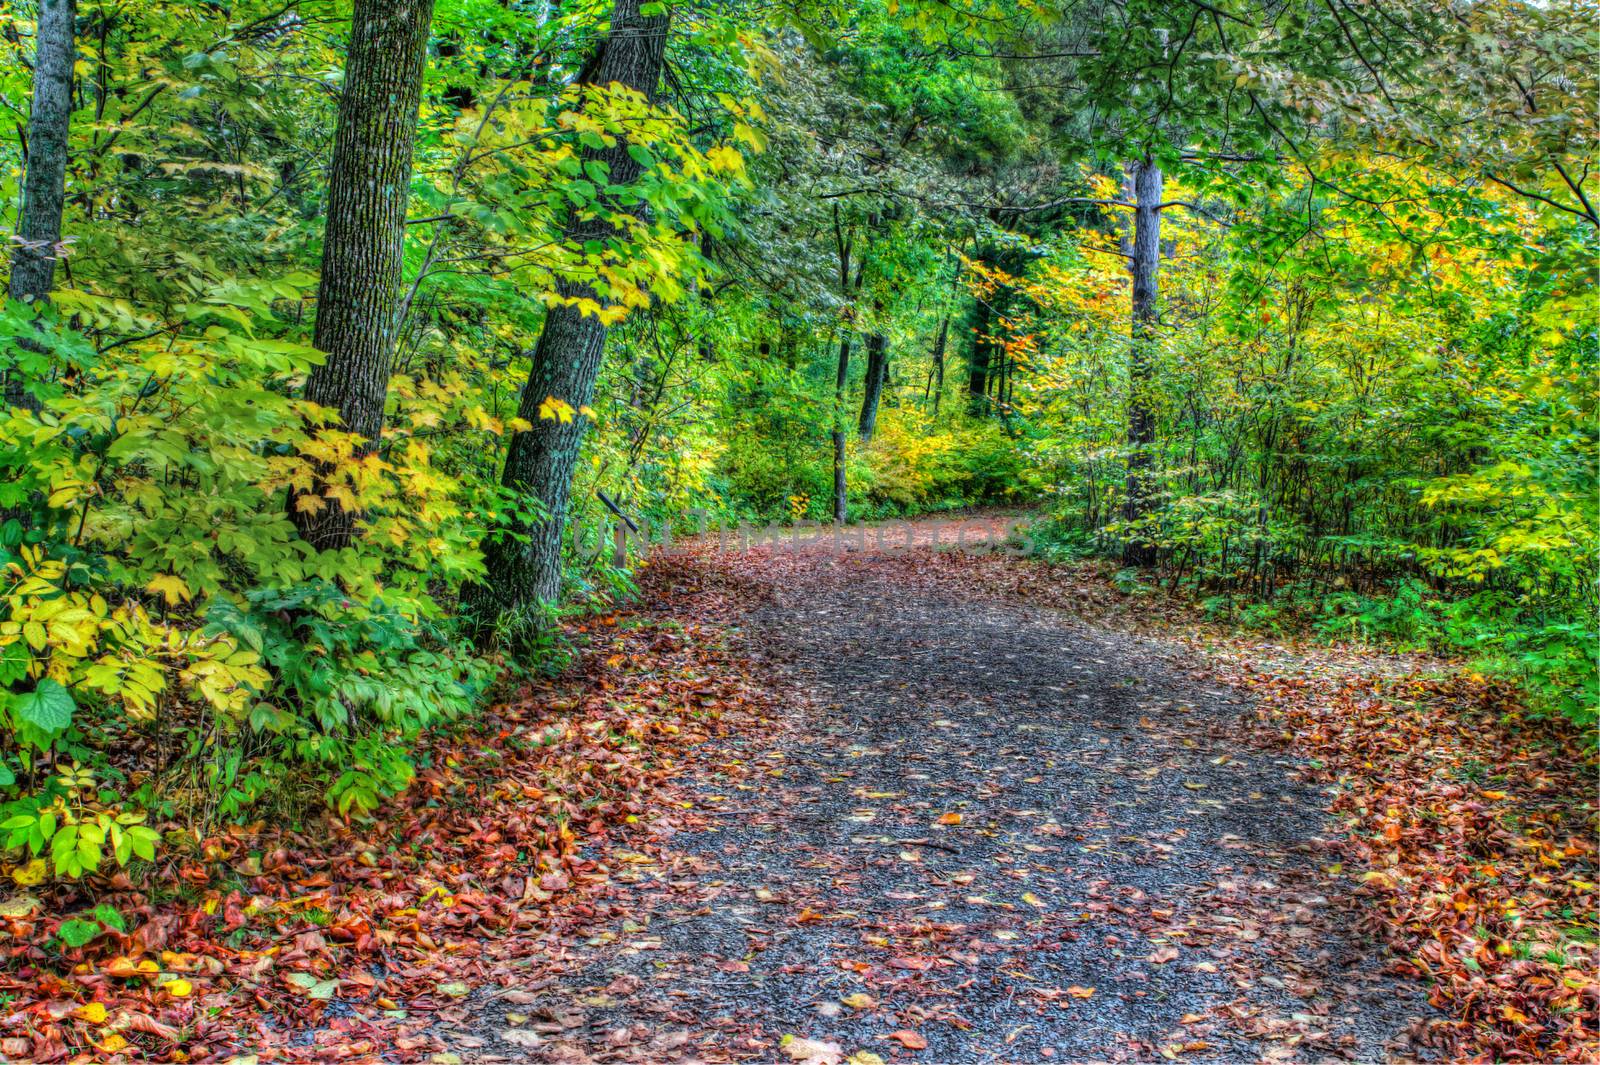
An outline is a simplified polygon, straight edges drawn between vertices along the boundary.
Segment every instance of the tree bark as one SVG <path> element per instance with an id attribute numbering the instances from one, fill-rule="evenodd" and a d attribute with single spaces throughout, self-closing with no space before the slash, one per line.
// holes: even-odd
<path id="1" fill-rule="evenodd" d="M 563 280 L 556 287 L 564 302 L 550 309 L 533 354 L 529 377 L 522 394 L 518 415 L 533 426 L 512 436 L 501 482 L 519 495 L 532 496 L 539 506 L 537 519 L 508 518 L 483 544 L 488 579 L 470 590 L 468 598 L 481 615 L 538 601 L 555 603 L 560 593 L 560 546 L 567 519 L 572 478 L 588 419 L 580 414 L 567 421 L 539 418 L 539 405 L 552 396 L 577 409 L 591 402 L 605 347 L 608 327 L 595 315 L 586 315 L 565 301 L 585 299 L 606 303 L 589 284 Z M 654 98 L 663 71 L 670 14 L 641 15 L 641 0 L 616 0 L 607 37 L 580 77 L 583 83 L 604 86 L 616 83 Z M 612 185 L 621 186 L 636 181 L 642 169 L 621 137 L 612 148 L 584 149 L 582 162 L 605 165 Z M 604 218 L 573 214 L 563 233 L 568 244 L 604 243 L 615 237 L 616 229 Z"/>
<path id="2" fill-rule="evenodd" d="M 845 392 L 849 369 L 851 342 L 851 335 L 847 331 L 841 336 L 837 362 L 834 395 L 834 412 L 832 432 L 834 489 L 833 516 L 836 524 L 843 525 L 847 517 L 846 439 L 844 407 Z"/>
<path id="3" fill-rule="evenodd" d="M 1148 158 L 1130 167 L 1135 203 L 1134 231 L 1129 263 L 1132 285 L 1131 342 L 1128 387 L 1128 453 L 1123 521 L 1136 524 L 1151 515 L 1154 490 L 1151 474 L 1152 448 L 1155 441 L 1155 422 L 1151 393 L 1158 306 L 1158 272 L 1160 239 L 1160 208 L 1163 180 L 1160 168 Z M 1154 564 L 1157 550 L 1146 529 L 1131 529 L 1124 542 L 1123 565 L 1143 567 Z"/>
<path id="4" fill-rule="evenodd" d="M 356 0 L 329 180 L 329 194 L 313 345 L 327 356 L 306 381 L 305 398 L 338 411 L 347 430 L 359 437 L 355 453 L 368 454 L 379 446 L 402 298 L 404 227 L 433 0 Z M 351 542 L 357 515 L 321 492 L 321 482 L 306 493 L 291 493 L 290 513 L 303 539 L 318 549 L 342 548 Z"/>
<path id="5" fill-rule="evenodd" d="M 992 343 L 989 338 L 992 322 L 992 311 L 989 301 L 980 296 L 975 300 L 973 334 L 968 379 L 968 407 L 971 414 L 980 415 L 986 412 L 988 407 L 987 399 Z"/>
<path id="6" fill-rule="evenodd" d="M 75 44 L 75 0 L 40 0 L 31 104 L 27 132 L 28 149 L 17 231 L 10 264 L 9 298 L 40 307 L 49 300 L 62 232 Z M 5 375 L 4 392 L 7 405 L 38 411 L 39 403 L 18 371 Z"/>
<path id="7" fill-rule="evenodd" d="M 858 423 L 859 436 L 863 443 L 870 442 L 874 433 L 884 387 L 887 380 L 888 358 L 886 337 L 880 333 L 869 333 L 866 338 L 867 361 L 863 400 Z"/>
<path id="8" fill-rule="evenodd" d="M 932 393 L 932 415 L 937 416 L 944 387 L 944 365 L 950 319 L 948 313 L 941 317 L 940 323 L 931 352 L 931 361 L 928 384 L 925 388 L 925 401 Z"/>

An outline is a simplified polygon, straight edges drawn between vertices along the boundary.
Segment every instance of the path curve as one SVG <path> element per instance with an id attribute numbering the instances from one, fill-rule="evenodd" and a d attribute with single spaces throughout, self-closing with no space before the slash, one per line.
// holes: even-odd
<path id="1" fill-rule="evenodd" d="M 790 552 L 768 548 L 724 562 L 664 561 L 663 566 L 731 566 L 761 593 L 738 620 L 747 651 L 769 668 L 787 711 L 768 731 L 744 730 L 702 753 L 709 770 L 687 785 L 685 830 L 662 830 L 617 879 L 619 919 L 596 923 L 561 980 L 486 1005 L 478 1026 L 482 1050 L 522 1060 L 838 1060 L 864 1051 L 892 1062 L 1395 1059 L 1411 1017 L 1426 1009 L 1413 986 L 1384 976 L 1378 949 L 1358 936 L 1350 912 L 1328 898 L 1325 796 L 1293 779 L 1293 762 L 1243 739 L 1239 695 L 1203 681 L 1181 645 L 1095 625 L 1058 610 L 986 596 L 955 582 L 921 578 L 916 554 L 867 550 Z"/>

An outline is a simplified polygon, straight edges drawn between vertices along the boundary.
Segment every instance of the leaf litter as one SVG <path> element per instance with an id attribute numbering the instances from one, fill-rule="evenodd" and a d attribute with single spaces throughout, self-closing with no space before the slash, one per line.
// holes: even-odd
<path id="1" fill-rule="evenodd" d="M 36 1061 L 118 1058 L 176 1061 L 826 1061 L 1438 1059 L 1593 1060 L 1596 993 L 1593 756 L 1573 735 L 1521 721 L 1514 691 L 1435 662 L 1262 644 L 1210 630 L 1172 599 L 1123 596 L 1096 571 L 924 548 L 902 553 L 673 555 L 645 571 L 643 605 L 585 622 L 583 661 L 565 677 L 528 687 L 460 733 L 431 740 L 415 787 L 368 824 L 253 825 L 204 840 L 151 879 L 185 886 L 156 895 L 120 876 L 92 887 L 129 920 L 79 949 L 53 942 L 55 928 L 87 900 L 28 884 L 0 904 L 0 1055 Z"/>

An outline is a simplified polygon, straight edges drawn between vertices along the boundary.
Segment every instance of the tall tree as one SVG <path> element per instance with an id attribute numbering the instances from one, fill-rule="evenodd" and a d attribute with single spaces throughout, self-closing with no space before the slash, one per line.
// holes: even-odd
<path id="1" fill-rule="evenodd" d="M 75 48 L 75 0 L 41 0 L 37 25 L 31 106 L 27 130 L 27 156 L 17 231 L 10 264 L 9 296 L 16 301 L 39 304 L 49 299 L 61 240 Z M 7 405 L 38 409 L 38 401 L 28 389 L 22 375 L 14 370 L 5 377 L 4 389 Z"/>
<path id="2" fill-rule="evenodd" d="M 950 316 L 948 311 L 941 316 L 939 325 L 931 351 L 929 375 L 924 394 L 925 401 L 931 392 L 932 402 L 932 412 L 936 417 L 939 412 L 940 400 L 944 387 L 944 366 L 950 320 Z"/>
<path id="3" fill-rule="evenodd" d="M 846 467 L 847 449 L 844 416 L 844 397 L 849 371 L 852 337 L 849 327 L 848 313 L 851 290 L 850 273 L 853 236 L 847 236 L 842 224 L 839 204 L 833 205 L 833 222 L 838 265 L 838 277 L 841 299 L 845 302 L 846 320 L 842 322 L 834 384 L 831 435 L 833 454 L 833 517 L 836 524 L 844 524 L 847 517 L 847 486 Z"/>
<path id="4" fill-rule="evenodd" d="M 502 476 L 503 486 L 538 501 L 536 518 L 512 517 L 483 542 L 487 578 L 469 593 L 480 614 L 536 601 L 555 602 L 560 590 L 560 546 L 568 512 L 572 477 L 587 424 L 586 416 L 542 420 L 539 409 L 551 396 L 580 411 L 592 401 L 609 327 L 599 316 L 578 309 L 578 300 L 609 303 L 589 282 L 562 279 L 556 289 L 562 300 L 550 309 L 533 353 L 531 370 L 520 401 L 519 415 L 533 427 L 512 436 Z M 654 99 L 663 71 L 671 15 L 662 3 L 616 0 L 607 35 L 580 75 L 582 83 L 600 86 L 619 85 Z M 585 148 L 582 158 L 585 171 L 603 166 L 612 187 L 629 185 L 643 172 L 624 138 L 618 136 L 609 146 Z M 571 246 L 602 245 L 618 233 L 606 212 L 619 209 L 615 197 L 602 196 L 602 210 L 575 212 L 566 225 L 563 238 Z"/>
<path id="5" fill-rule="evenodd" d="M 863 399 L 858 425 L 859 435 L 863 443 L 870 442 L 874 434 L 883 391 L 888 375 L 888 359 L 887 338 L 883 333 L 875 331 L 866 335 L 866 346 L 867 360 Z"/>
<path id="6" fill-rule="evenodd" d="M 339 411 L 345 427 L 360 437 L 356 452 L 367 453 L 379 446 L 402 298 L 403 239 L 433 0 L 356 0 L 330 176 L 314 343 L 327 356 L 306 381 L 305 398 Z M 303 539 L 321 550 L 346 546 L 353 537 L 356 514 L 316 489 L 291 495 L 290 512 Z"/>
<path id="7" fill-rule="evenodd" d="M 1132 282 L 1131 341 L 1128 386 L 1127 467 L 1123 521 L 1135 524 L 1124 543 L 1123 561 L 1126 566 L 1147 566 L 1155 562 L 1156 550 L 1147 530 L 1139 525 L 1151 513 L 1153 490 L 1150 474 L 1156 423 L 1152 405 L 1154 344 L 1159 311 L 1157 274 L 1160 254 L 1160 226 L 1163 177 L 1160 167 L 1148 157 L 1130 166 L 1130 177 L 1134 192 L 1134 226 L 1128 263 Z"/>

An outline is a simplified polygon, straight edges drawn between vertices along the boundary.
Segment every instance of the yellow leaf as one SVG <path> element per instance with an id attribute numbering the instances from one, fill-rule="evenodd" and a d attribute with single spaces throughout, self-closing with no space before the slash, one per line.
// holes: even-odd
<path id="1" fill-rule="evenodd" d="M 113 1033 L 105 1038 L 102 1042 L 95 1044 L 102 1052 L 109 1054 L 117 1054 L 128 1046 L 128 1041 L 119 1034 Z"/>
<path id="2" fill-rule="evenodd" d="M 876 1000 L 866 993 L 858 992 L 841 998 L 842 1004 L 854 1009 L 862 1010 L 871 1008 L 876 1005 Z"/>
<path id="3" fill-rule="evenodd" d="M 175 575 L 167 574 L 161 574 L 151 579 L 147 586 L 147 591 L 161 594 L 169 605 L 175 605 L 181 602 L 186 602 L 191 596 L 191 592 L 185 582 Z"/>
<path id="4" fill-rule="evenodd" d="M 938 824 L 951 826 L 960 824 L 962 820 L 962 815 L 957 812 L 948 812 L 940 816 L 937 820 Z"/>
<path id="5" fill-rule="evenodd" d="M 1022 896 L 1023 901 L 1032 906 L 1039 908 L 1043 908 L 1047 905 L 1037 895 L 1031 892 L 1025 892 Z"/>
<path id="6" fill-rule="evenodd" d="M 181 978 L 176 978 L 163 985 L 164 989 L 172 996 L 178 998 L 188 997 L 192 992 L 193 988 L 190 982 Z"/>
<path id="7" fill-rule="evenodd" d="M 573 407 L 564 401 L 553 396 L 548 396 L 539 406 L 538 413 L 541 420 L 557 420 L 562 424 L 571 423 L 575 412 Z"/>
<path id="8" fill-rule="evenodd" d="M 73 1012 L 75 1017 L 93 1024 L 103 1024 L 107 1017 L 107 1011 L 105 1005 L 100 1002 L 91 1002 L 77 1008 Z"/>
<path id="9" fill-rule="evenodd" d="M 711 148 L 706 154 L 707 161 L 714 171 L 737 174 L 743 172 L 745 167 L 743 157 L 737 149 L 725 145 Z"/>
<path id="10" fill-rule="evenodd" d="M 18 885 L 26 887 L 38 884 L 44 880 L 46 873 L 46 861 L 42 858 L 37 858 L 13 870 L 11 876 Z"/>

